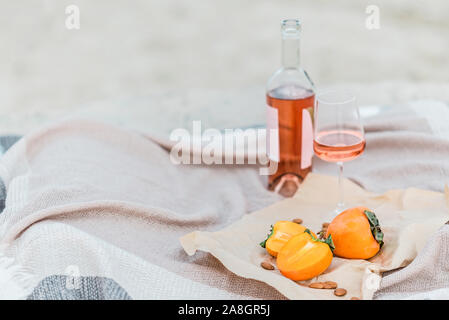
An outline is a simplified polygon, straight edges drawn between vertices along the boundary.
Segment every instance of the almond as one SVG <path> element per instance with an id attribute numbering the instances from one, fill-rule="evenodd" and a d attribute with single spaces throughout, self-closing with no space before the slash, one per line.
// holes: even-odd
<path id="1" fill-rule="evenodd" d="M 342 288 L 337 288 L 336 290 L 335 288 L 334 294 L 337 296 L 342 296 L 346 295 L 347 291 L 346 289 Z"/>
<path id="2" fill-rule="evenodd" d="M 309 284 L 309 288 L 319 289 L 323 289 L 324 288 L 324 284 L 320 282 L 316 282 Z"/>
<path id="3" fill-rule="evenodd" d="M 324 239 L 326 238 L 327 230 L 328 229 L 323 229 L 322 230 L 321 229 L 319 233 L 319 237 L 320 239 Z"/>
<path id="4" fill-rule="evenodd" d="M 270 263 L 266 261 L 262 261 L 264 262 L 261 262 L 261 267 L 267 270 L 273 270 L 275 269 L 273 265 Z"/>
<path id="5" fill-rule="evenodd" d="M 299 218 L 295 218 L 297 219 L 293 219 L 292 222 L 299 224 L 302 224 L 303 222 L 303 220 Z"/>
<path id="6" fill-rule="evenodd" d="M 336 289 L 338 286 L 336 282 L 330 281 L 326 281 L 324 284 L 324 289 Z"/>

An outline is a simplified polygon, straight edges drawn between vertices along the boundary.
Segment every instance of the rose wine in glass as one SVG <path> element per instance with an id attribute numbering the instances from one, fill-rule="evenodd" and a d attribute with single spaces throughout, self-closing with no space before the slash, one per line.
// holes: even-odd
<path id="1" fill-rule="evenodd" d="M 340 131 L 334 130 L 329 132 L 324 131 L 319 133 L 318 134 L 314 141 L 314 150 L 316 155 L 323 160 L 330 162 L 344 162 L 352 160 L 356 158 L 364 151 L 366 143 L 364 137 L 359 131 L 347 130 Z"/>
<path id="2" fill-rule="evenodd" d="M 299 19 L 283 20 L 281 25 L 282 39 L 282 67 L 268 80 L 266 97 L 267 107 L 267 152 L 270 162 L 276 163 L 278 169 L 268 177 L 268 188 L 287 196 L 293 195 L 301 182 L 311 170 L 313 151 L 313 128 L 312 121 L 315 96 L 313 84 L 307 74 L 300 66 L 299 54 L 300 24 Z"/>
<path id="3" fill-rule="evenodd" d="M 334 217 L 344 209 L 344 198 L 342 181 L 343 171 L 343 163 L 349 161 L 353 160 L 361 155 L 365 149 L 366 144 L 363 126 L 361 122 L 360 116 L 355 97 L 346 92 L 340 91 L 331 91 L 317 96 L 314 113 L 315 117 L 314 139 L 313 146 L 315 154 L 324 161 L 336 163 L 339 169 L 338 180 L 338 185 L 339 201 L 335 210 L 330 218 Z"/>

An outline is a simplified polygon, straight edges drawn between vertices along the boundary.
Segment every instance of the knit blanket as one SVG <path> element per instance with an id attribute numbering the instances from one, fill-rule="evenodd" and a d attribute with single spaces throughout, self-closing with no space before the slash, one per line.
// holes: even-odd
<path id="1" fill-rule="evenodd" d="M 178 241 L 181 236 L 198 229 L 210 231 L 220 230 L 248 213 L 260 209 L 280 200 L 280 196 L 267 191 L 257 167 L 245 165 L 173 165 L 167 150 L 140 134 L 105 124 L 84 120 L 71 120 L 51 125 L 23 137 L 4 154 L 0 161 L 0 175 L 3 185 L 1 189 L 4 208 L 0 216 L 0 248 L 5 259 L 11 259 L 21 267 L 20 272 L 29 276 L 23 282 L 28 291 L 25 297 L 31 299 L 284 299 L 281 294 L 266 284 L 234 275 L 209 254 L 199 253 L 191 257 L 186 255 Z M 383 191 L 393 188 L 417 187 L 440 191 L 449 180 L 449 127 L 449 109 L 445 104 L 429 101 L 391 110 L 366 121 L 367 152 L 362 158 L 347 164 L 345 176 L 369 190 Z M 449 235 L 449 227 L 442 227 L 410 266 L 384 277 L 375 298 L 440 297 L 446 293 L 449 286 L 448 268 L 449 254 L 446 240 Z M 336 168 L 316 160 L 314 170 L 327 174 Z M 8 297 L 8 292 L 0 285 L 1 297 Z"/>

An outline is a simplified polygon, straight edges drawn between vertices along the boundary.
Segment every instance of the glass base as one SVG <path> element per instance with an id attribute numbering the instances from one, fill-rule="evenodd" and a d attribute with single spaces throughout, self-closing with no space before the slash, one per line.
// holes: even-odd
<path id="1" fill-rule="evenodd" d="M 274 190 L 275 193 L 278 193 L 285 197 L 292 197 L 300 186 L 301 182 L 302 182 L 299 177 L 293 174 L 288 173 L 284 175 L 283 175 L 277 184 Z"/>

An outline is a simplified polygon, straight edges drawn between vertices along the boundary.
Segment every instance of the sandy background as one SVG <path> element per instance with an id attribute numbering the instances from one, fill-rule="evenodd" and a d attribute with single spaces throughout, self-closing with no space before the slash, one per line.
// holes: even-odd
<path id="1" fill-rule="evenodd" d="M 302 64 L 308 70 L 319 89 L 335 86 L 348 87 L 358 95 L 361 104 L 396 103 L 421 98 L 432 98 L 449 102 L 449 4 L 446 0 L 421 1 L 389 0 L 369 1 L 360 0 L 342 1 L 241 1 L 233 0 L 221 1 L 199 0 L 192 1 L 94 0 L 22 0 L 14 1 L 0 0 L 0 38 L 2 42 L 0 53 L 0 133 L 24 133 L 44 123 L 96 105 L 108 116 L 108 104 L 104 101 L 123 102 L 120 106 L 124 112 L 132 113 L 134 108 L 140 108 L 141 117 L 155 118 L 162 113 L 178 109 L 187 110 L 193 105 L 200 103 L 214 109 L 222 94 L 232 106 L 241 103 L 240 92 L 253 92 L 255 99 L 249 108 L 262 108 L 265 83 L 273 71 L 280 65 L 280 19 L 297 16 L 303 21 Z M 81 30 L 68 30 L 65 25 L 66 16 L 65 8 L 72 3 L 80 8 Z M 380 7 L 380 30 L 368 30 L 365 25 L 366 7 L 372 3 Z"/>

